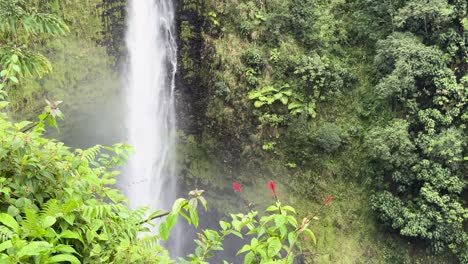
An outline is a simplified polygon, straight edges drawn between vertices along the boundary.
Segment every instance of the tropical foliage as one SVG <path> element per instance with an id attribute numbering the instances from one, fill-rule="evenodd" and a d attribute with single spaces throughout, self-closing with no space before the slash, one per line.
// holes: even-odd
<path id="1" fill-rule="evenodd" d="M 243 237 L 239 253 L 246 263 L 290 262 L 295 255 L 317 263 L 354 263 L 372 260 L 381 263 L 468 263 L 467 201 L 468 41 L 468 8 L 465 0 L 324 0 L 181 0 L 178 5 L 179 37 L 179 74 L 177 99 L 180 103 L 180 120 L 184 125 L 178 148 L 183 181 L 187 185 L 210 191 L 202 193 L 210 203 L 228 216 L 217 230 L 200 230 L 194 252 L 179 262 L 208 263 L 229 236 Z M 48 101 L 43 114 L 34 122 L 12 122 L 9 117 L 29 113 L 28 118 L 38 115 L 46 97 L 86 95 L 91 102 L 94 95 L 81 84 L 106 76 L 108 63 L 125 54 L 122 44 L 125 0 L 48 1 L 0 0 L 0 33 L 1 97 L 11 102 L 1 101 L 0 134 L 0 250 L 2 261 L 13 263 L 23 262 L 144 263 L 148 261 L 172 261 L 158 240 L 169 238 L 171 229 L 181 216 L 196 227 L 199 223 L 197 207 L 206 205 L 200 190 L 192 192 L 189 199 L 176 200 L 172 212 L 129 211 L 123 196 L 113 186 L 117 172 L 115 168 L 125 160 L 129 147 L 120 143 L 111 147 L 97 146 L 88 150 L 72 150 L 61 143 L 42 137 L 46 124 L 56 128 L 60 101 Z M 274 186 L 271 190 L 276 203 L 263 213 L 243 198 L 258 199 L 258 185 L 272 177 L 286 191 L 279 203 Z M 338 193 L 329 216 L 316 223 L 317 244 L 309 229 L 315 217 L 306 213 L 314 206 L 321 206 L 324 192 Z M 233 214 L 233 200 L 244 202 L 248 207 L 243 214 Z M 152 218 L 164 219 L 157 232 L 150 233 Z M 233 182 L 236 196 L 227 195 L 226 188 Z M 295 210 L 283 203 L 292 203 L 303 221 L 295 219 Z M 100 47 L 106 41 L 112 42 L 112 46 Z M 56 71 L 52 73 L 52 60 Z"/>
<path id="2" fill-rule="evenodd" d="M 13 123 L 6 120 L 6 115 L 2 113 L 0 117 L 0 146 L 0 260 L 5 263 L 172 263 L 168 252 L 160 244 L 160 239 L 167 240 L 171 230 L 180 215 L 196 227 L 198 223 L 197 204 L 201 203 L 206 209 L 206 200 L 201 196 L 203 191 L 194 191 L 190 193 L 192 199 L 179 199 L 175 202 L 171 212 L 166 213 L 158 211 L 149 214 L 145 207 L 132 211 L 128 209 L 124 196 L 114 187 L 115 179 L 119 172 L 113 169 L 126 159 L 129 147 L 118 143 L 112 147 L 96 146 L 86 150 L 78 149 L 72 152 L 61 143 L 41 137 L 44 125 L 41 119 L 31 128 L 29 122 Z M 300 224 L 296 219 L 294 209 L 277 201 L 276 205 L 266 208 L 266 214 L 260 217 L 258 211 L 253 210 L 245 214 L 231 214 L 232 222 L 220 221 L 220 231 L 212 230 L 203 230 L 196 241 L 197 246 L 193 254 L 189 255 L 186 260 L 180 260 L 181 263 L 206 263 L 215 251 L 222 250 L 222 242 L 227 235 L 250 238 L 250 243 L 241 248 L 237 254 L 245 253 L 245 263 L 260 263 L 275 261 L 279 263 L 293 263 L 295 256 L 301 249 L 299 245 L 300 237 L 306 235 L 315 240 L 315 236 L 308 227 L 313 216 L 305 217 Z M 166 219 L 159 226 L 159 232 L 155 235 L 152 220 L 163 217 Z M 276 194 L 276 187 L 271 187 L 272 191 Z"/>
<path id="3" fill-rule="evenodd" d="M 467 8 L 466 1 L 448 0 L 421 1 L 417 0 L 387 1 L 313 1 L 309 0 L 263 1 L 246 0 L 242 1 L 204 1 L 207 10 L 216 13 L 217 23 L 210 23 L 209 18 L 201 29 L 205 47 L 204 60 L 210 62 L 200 73 L 206 88 L 206 109 L 206 120 L 200 124 L 209 124 L 209 129 L 199 127 L 207 139 L 213 137 L 231 147 L 229 152 L 215 145 L 213 152 L 231 158 L 233 169 L 242 164 L 247 176 L 251 170 L 264 171 L 284 169 L 278 173 L 293 192 L 308 194 L 310 199 L 317 197 L 306 189 L 338 177 L 341 181 L 364 182 L 369 203 L 363 206 L 372 207 L 374 215 L 389 228 L 425 247 L 425 256 L 450 256 L 448 261 L 468 263 L 468 244 L 466 194 L 467 168 L 467 129 L 468 59 Z M 185 0 L 187 9 L 195 1 Z M 344 227 L 336 224 L 336 231 Z"/>

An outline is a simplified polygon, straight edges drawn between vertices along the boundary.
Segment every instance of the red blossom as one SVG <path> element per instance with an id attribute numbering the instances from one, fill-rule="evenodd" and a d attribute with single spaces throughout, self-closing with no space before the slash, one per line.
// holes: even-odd
<path id="1" fill-rule="evenodd" d="M 276 185 L 274 181 L 270 181 L 268 184 L 268 188 L 274 193 L 272 194 L 276 194 Z"/>
<path id="2" fill-rule="evenodd" d="M 327 205 L 332 201 L 333 197 L 334 196 L 331 196 L 327 197 L 327 198 L 324 203 L 324 205 Z"/>
<path id="3" fill-rule="evenodd" d="M 237 182 L 233 182 L 233 188 L 235 192 L 240 192 L 241 191 L 241 187 L 239 183 Z"/>

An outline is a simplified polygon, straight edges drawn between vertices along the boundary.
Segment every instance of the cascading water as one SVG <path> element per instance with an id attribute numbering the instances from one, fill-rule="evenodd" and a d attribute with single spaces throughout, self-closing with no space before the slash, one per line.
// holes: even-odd
<path id="1" fill-rule="evenodd" d="M 128 26 L 126 40 L 128 50 L 127 87 L 126 92 L 127 104 L 126 123 L 128 131 L 128 143 L 134 147 L 135 153 L 131 155 L 123 181 L 124 191 L 128 198 L 132 208 L 140 206 L 149 206 L 153 209 L 167 209 L 175 197 L 175 168 L 174 147 L 175 117 L 174 96 L 176 65 L 177 61 L 176 52 L 176 42 L 173 36 L 174 28 L 174 13 L 172 0 L 129 0 L 128 13 Z"/>

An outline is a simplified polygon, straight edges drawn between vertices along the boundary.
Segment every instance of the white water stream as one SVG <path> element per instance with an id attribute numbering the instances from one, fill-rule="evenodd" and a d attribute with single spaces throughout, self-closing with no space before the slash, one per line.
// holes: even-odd
<path id="1" fill-rule="evenodd" d="M 130 157 L 129 164 L 123 180 L 124 192 L 129 199 L 131 208 L 135 208 L 139 206 L 149 206 L 153 209 L 168 209 L 175 197 L 175 160 L 174 156 L 175 142 L 175 119 L 174 94 L 177 57 L 176 42 L 174 36 L 174 8 L 171 0 L 129 0 L 128 11 L 128 26 L 126 38 L 126 43 L 128 50 L 127 80 L 126 91 L 126 125 L 128 134 L 128 143 L 134 147 L 135 152 Z"/>

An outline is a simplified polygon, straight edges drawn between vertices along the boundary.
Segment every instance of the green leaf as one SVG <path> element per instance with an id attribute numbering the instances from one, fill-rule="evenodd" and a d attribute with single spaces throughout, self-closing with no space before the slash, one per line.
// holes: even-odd
<path id="1" fill-rule="evenodd" d="M 261 96 L 262 94 L 262 93 L 257 91 L 253 91 L 248 94 L 248 98 L 251 100 L 255 99 Z"/>
<path id="2" fill-rule="evenodd" d="M 166 219 L 167 227 L 169 230 L 169 232 L 176 223 L 178 219 L 178 215 L 176 214 L 170 213 L 167 217 Z"/>
<path id="3" fill-rule="evenodd" d="M 198 227 L 199 220 L 197 211 L 191 208 L 190 207 L 189 212 L 190 218 L 192 222 L 192 224 L 196 227 Z"/>
<path id="4" fill-rule="evenodd" d="M 251 250 L 251 246 L 247 244 L 243 246 L 236 254 L 237 255 L 241 254 L 247 251 Z"/>
<path id="5" fill-rule="evenodd" d="M 167 224 L 168 223 L 164 222 L 160 224 L 159 229 L 159 234 L 161 238 L 161 239 L 166 240 L 169 238 L 169 230 L 167 226 Z"/>
<path id="6" fill-rule="evenodd" d="M 33 241 L 28 244 L 20 249 L 17 255 L 21 258 L 25 256 L 36 256 L 48 251 L 52 249 L 52 245 L 44 241 Z"/>
<path id="7" fill-rule="evenodd" d="M 196 210 L 198 206 L 198 202 L 197 198 L 194 198 L 190 199 L 188 204 L 189 208 L 194 209 L 192 210 Z"/>
<path id="8" fill-rule="evenodd" d="M 277 255 L 281 249 L 282 247 L 282 245 L 279 239 L 280 238 L 275 237 L 268 239 L 268 245 L 267 250 L 268 256 L 273 257 Z"/>
<path id="9" fill-rule="evenodd" d="M 47 228 L 51 226 L 56 223 L 56 218 L 51 216 L 46 216 L 42 222 L 42 226 L 43 228 Z"/>
<path id="10" fill-rule="evenodd" d="M 17 54 L 13 54 L 11 57 L 11 61 L 14 63 L 17 63 L 19 59 L 18 55 Z"/>
<path id="11" fill-rule="evenodd" d="M 293 207 L 289 206 L 282 206 L 282 208 L 281 206 L 282 210 L 293 212 L 295 215 L 296 213 L 296 211 Z"/>
<path id="12" fill-rule="evenodd" d="M 18 82 L 20 81 L 16 78 L 18 77 L 12 76 L 11 77 L 10 75 L 9 80 L 16 84 L 20 83 Z"/>
<path id="13" fill-rule="evenodd" d="M 243 239 L 243 235 L 239 232 L 234 230 L 231 230 L 230 233 L 242 239 Z"/>
<path id="14" fill-rule="evenodd" d="M 59 252 L 70 253 L 77 253 L 75 249 L 72 247 L 68 245 L 66 245 L 60 244 L 55 247 L 55 250 Z"/>
<path id="15" fill-rule="evenodd" d="M 265 102 L 259 101 L 255 101 L 254 104 L 255 107 L 258 108 L 259 108 L 266 104 Z"/>
<path id="16" fill-rule="evenodd" d="M 186 199 L 180 198 L 181 199 L 177 199 L 174 203 L 172 209 L 172 213 L 174 214 L 178 214 L 181 209 L 186 203 L 187 202 Z"/>
<path id="17" fill-rule="evenodd" d="M 249 252 L 248 255 L 247 253 L 244 259 L 244 264 L 251 264 L 253 261 L 255 256 L 253 252 Z"/>
<path id="18" fill-rule="evenodd" d="M 81 263 L 80 260 L 73 255 L 69 254 L 61 254 L 50 257 L 49 260 L 45 263 L 54 263 L 65 262 L 69 262 L 72 264 L 79 264 Z"/>
<path id="19" fill-rule="evenodd" d="M 314 243 L 315 244 L 317 243 L 316 238 L 314 234 L 310 229 L 307 228 L 303 231 L 307 234 L 308 234 Z"/>
<path id="20" fill-rule="evenodd" d="M 296 240 L 297 237 L 296 232 L 290 232 L 288 235 L 288 241 L 290 246 L 294 244 Z"/>
<path id="21" fill-rule="evenodd" d="M 289 99 L 286 97 L 281 97 L 280 100 L 284 106 L 285 105 L 288 103 Z"/>
<path id="22" fill-rule="evenodd" d="M 206 199 L 202 196 L 199 196 L 198 199 L 202 205 L 205 209 L 206 212 L 207 209 L 207 203 Z"/>
<path id="23" fill-rule="evenodd" d="M 18 131 L 23 129 L 25 127 L 31 124 L 32 122 L 27 121 L 24 121 L 17 123 L 13 126 L 15 126 L 15 129 L 19 130 Z"/>
<path id="24" fill-rule="evenodd" d="M 253 249 L 257 247 L 258 245 L 258 239 L 257 238 L 253 238 L 251 241 L 251 246 Z"/>
<path id="25" fill-rule="evenodd" d="M 17 233 L 18 233 L 19 229 L 19 226 L 15 219 L 11 216 L 5 213 L 1 213 L 0 216 L 0 223 L 1 223 L 6 226 L 10 227 L 11 229 Z"/>
<path id="26" fill-rule="evenodd" d="M 274 219 L 275 225 L 278 229 L 279 228 L 285 224 L 286 222 L 286 216 L 282 215 L 276 215 Z"/>
<path id="27" fill-rule="evenodd" d="M 289 215 L 287 217 L 287 221 L 295 228 L 297 228 L 297 221 L 293 216 Z"/>
<path id="28" fill-rule="evenodd" d="M 301 108 L 303 106 L 302 103 L 297 102 L 293 102 L 288 105 L 288 110 L 292 110 L 297 108 Z"/>
<path id="29" fill-rule="evenodd" d="M 14 64 L 16 65 L 12 65 L 13 70 L 19 73 L 21 72 L 21 69 L 18 65 Z"/>
<path id="30" fill-rule="evenodd" d="M 285 90 L 287 91 L 283 91 L 283 95 L 284 94 L 289 97 L 290 96 L 292 95 L 292 90 Z"/>
<path id="31" fill-rule="evenodd" d="M 20 212 L 18 208 L 13 205 L 10 205 L 7 210 L 8 214 L 13 217 L 15 217 L 15 216 L 19 215 Z"/>
<path id="32" fill-rule="evenodd" d="M 221 230 L 228 230 L 226 229 L 230 228 L 230 224 L 224 221 L 220 221 L 219 223 L 221 228 L 223 229 Z"/>
<path id="33" fill-rule="evenodd" d="M 6 241 L 0 244 L 0 252 L 4 251 L 5 250 L 13 247 L 11 240 L 7 240 L 9 241 Z"/>
<path id="34" fill-rule="evenodd" d="M 277 206 L 271 205 L 273 206 L 269 206 L 266 210 L 268 212 L 274 211 L 278 211 L 279 210 Z"/>

